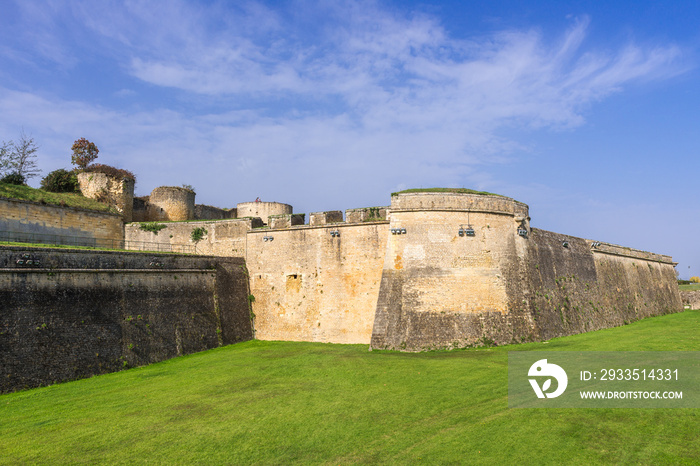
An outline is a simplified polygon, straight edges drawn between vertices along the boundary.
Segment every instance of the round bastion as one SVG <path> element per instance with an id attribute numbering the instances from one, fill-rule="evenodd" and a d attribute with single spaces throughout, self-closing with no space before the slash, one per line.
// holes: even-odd
<path id="1" fill-rule="evenodd" d="M 508 215 L 516 217 L 529 218 L 529 209 L 527 205 L 511 198 L 495 194 L 456 189 L 452 191 L 440 191 L 436 192 L 426 191 L 415 191 L 411 190 L 404 192 L 393 193 L 391 199 L 391 211 L 449 211 L 478 212 Z"/>
<path id="2" fill-rule="evenodd" d="M 148 218 L 152 221 L 182 221 L 195 219 L 195 192 L 189 189 L 181 187 L 169 187 L 165 186 L 155 188 L 149 197 L 148 204 Z"/>
<path id="3" fill-rule="evenodd" d="M 269 225 L 269 216 L 278 215 L 292 214 L 293 210 L 292 206 L 284 203 L 272 202 L 256 201 L 252 202 L 237 203 L 237 218 L 253 217 L 257 217 L 261 218 L 264 224 Z"/>
<path id="4" fill-rule="evenodd" d="M 426 190 L 427 191 L 411 190 L 392 194 L 391 201 L 391 224 L 418 222 L 439 223 L 447 222 L 456 231 L 466 235 L 466 230 L 470 230 L 469 235 L 475 230 L 486 228 L 494 232 L 498 229 L 498 224 L 504 227 L 503 233 L 508 231 L 519 236 L 527 237 L 530 232 L 530 224 L 529 209 L 527 205 L 511 198 L 499 195 L 463 189 L 445 190 L 438 191 Z"/>

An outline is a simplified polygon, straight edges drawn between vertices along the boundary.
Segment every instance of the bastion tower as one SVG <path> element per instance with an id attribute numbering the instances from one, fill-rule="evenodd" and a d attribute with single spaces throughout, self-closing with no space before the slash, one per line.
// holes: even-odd
<path id="1" fill-rule="evenodd" d="M 371 341 L 371 347 L 414 350 L 465 346 L 485 341 L 511 341 L 514 334 L 529 334 L 531 325 L 527 312 L 521 305 L 524 291 L 519 286 L 530 231 L 528 206 L 510 198 L 497 195 L 450 192 L 402 192 L 391 196 L 390 234 L 388 239 Z"/>

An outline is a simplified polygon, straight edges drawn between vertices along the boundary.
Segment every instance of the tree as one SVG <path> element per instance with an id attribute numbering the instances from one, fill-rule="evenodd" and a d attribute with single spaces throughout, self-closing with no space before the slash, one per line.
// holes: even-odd
<path id="1" fill-rule="evenodd" d="M 37 166 L 36 159 L 36 153 L 38 148 L 33 137 L 26 135 L 22 129 L 18 142 L 11 141 L 2 143 L 0 147 L 0 173 L 7 176 L 16 174 L 16 178 L 25 180 L 37 176 L 40 172 Z"/>
<path id="2" fill-rule="evenodd" d="M 99 150 L 95 144 L 84 138 L 75 141 L 72 147 L 73 154 L 71 160 L 74 165 L 81 169 L 84 169 L 98 157 Z"/>
<path id="3" fill-rule="evenodd" d="M 33 137 L 26 135 L 22 129 L 18 143 L 13 143 L 13 147 L 12 156 L 13 162 L 12 172 L 16 173 L 27 179 L 37 176 L 42 171 L 38 169 L 36 159 L 36 153 L 38 149 Z"/>
<path id="4" fill-rule="evenodd" d="M 692 278 L 691 276 L 689 281 L 693 283 L 700 283 L 700 277 L 694 276 Z"/>
<path id="5" fill-rule="evenodd" d="M 0 175 L 4 175 L 7 171 L 8 172 L 11 166 L 11 160 L 13 143 L 12 141 L 8 142 L 3 141 L 0 147 Z"/>

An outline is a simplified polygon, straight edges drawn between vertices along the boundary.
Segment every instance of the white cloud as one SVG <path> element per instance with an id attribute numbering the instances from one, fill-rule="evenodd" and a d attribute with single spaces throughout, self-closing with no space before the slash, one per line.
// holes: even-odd
<path id="1" fill-rule="evenodd" d="M 156 101 L 155 107 L 135 110 L 0 89 L 0 128 L 10 128 L 18 120 L 41 130 L 46 154 L 58 165 L 75 138 L 85 136 L 100 143 L 102 160 L 135 171 L 145 192 L 160 184 L 193 183 L 210 204 L 257 197 L 254 192 L 284 200 L 293 185 L 296 196 L 308 202 L 324 191 L 322 209 L 351 195 L 359 203 L 385 197 L 388 190 L 402 186 L 477 184 L 478 188 L 491 181 L 482 165 L 501 159 L 521 145 L 501 134 L 508 127 L 572 127 L 584 122 L 583 109 L 637 79 L 662 79 L 682 71 L 680 50 L 673 46 L 644 47 L 626 43 L 611 52 L 586 49 L 588 18 L 573 21 L 569 30 L 553 39 L 534 29 L 501 31 L 469 41 L 452 39 L 434 17 L 398 13 L 369 2 L 301 3 L 276 10 L 252 1 L 234 7 L 177 2 L 87 2 L 52 5 L 50 14 L 38 15 L 47 35 L 33 38 L 41 54 L 67 60 L 82 52 L 69 46 L 70 38 L 59 37 L 57 21 L 64 21 L 91 54 L 102 53 L 132 76 L 157 88 L 175 89 L 179 102 Z M 114 93 L 123 100 L 138 98 L 132 85 Z M 212 98 L 219 104 L 212 109 L 187 103 Z M 304 16 L 314 5 L 318 9 L 311 20 Z M 220 110 L 230 104 L 231 111 Z"/>

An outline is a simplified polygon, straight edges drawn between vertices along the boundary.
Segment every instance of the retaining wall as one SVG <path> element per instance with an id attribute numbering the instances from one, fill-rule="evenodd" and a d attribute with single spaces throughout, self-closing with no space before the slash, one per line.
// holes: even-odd
<path id="1" fill-rule="evenodd" d="M 52 237 L 66 236 L 80 238 L 82 244 L 88 246 L 119 247 L 124 239 L 124 226 L 121 216 L 117 214 L 70 207 L 53 206 L 24 200 L 0 198 L 0 231 L 15 232 L 19 233 L 17 240 L 21 240 L 29 235 L 36 235 L 38 242 L 53 242 Z M 11 234 L 7 239 L 13 241 Z"/>
<path id="2" fill-rule="evenodd" d="M 244 262 L 240 259 L 169 255 L 156 255 L 122 252 L 69 251 L 56 249 L 0 247 L 0 393 L 76 379 L 158 361 L 252 338 L 252 329 L 248 304 L 248 286 Z"/>

